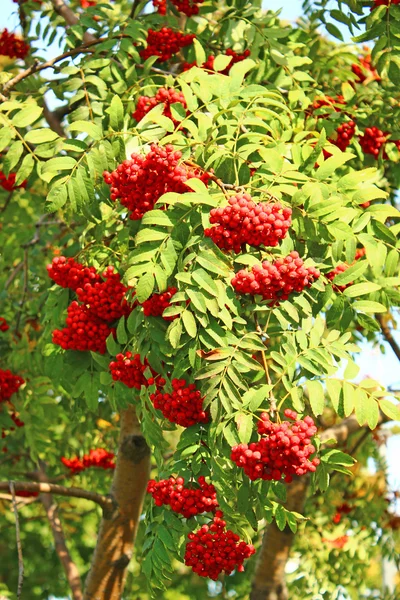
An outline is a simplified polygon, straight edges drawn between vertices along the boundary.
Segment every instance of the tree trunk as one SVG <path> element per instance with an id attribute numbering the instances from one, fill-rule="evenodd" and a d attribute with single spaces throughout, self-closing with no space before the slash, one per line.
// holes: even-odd
<path id="1" fill-rule="evenodd" d="M 90 571 L 87 578 L 84 596 L 84 600 L 121 600 L 126 577 L 126 570 L 131 558 L 147 483 L 149 478 L 150 468 L 150 450 L 141 432 L 134 407 L 131 406 L 121 414 L 121 429 L 116 466 L 111 491 L 111 495 L 115 501 L 115 511 L 104 512 Z"/>
<path id="2" fill-rule="evenodd" d="M 253 579 L 250 600 L 289 600 L 285 579 L 285 568 L 290 552 L 294 537 L 292 531 L 287 527 L 281 532 L 274 521 L 269 525 L 264 534 L 263 540 Z M 304 476 L 301 478 L 295 478 L 291 484 L 287 486 L 287 501 L 285 506 L 288 510 L 301 513 L 303 509 L 309 482 L 309 478 Z"/>

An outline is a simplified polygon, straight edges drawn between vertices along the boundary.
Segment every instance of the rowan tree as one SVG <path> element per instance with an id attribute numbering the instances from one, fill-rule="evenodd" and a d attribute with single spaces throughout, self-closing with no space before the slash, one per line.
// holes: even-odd
<path id="1" fill-rule="evenodd" d="M 75 600 L 230 597 L 263 600 L 396 597 L 382 585 L 381 558 L 396 560 L 399 522 L 380 449 L 387 422 L 400 421 L 396 392 L 383 388 L 371 364 L 371 377 L 360 379 L 356 356 L 369 342 L 384 352 L 384 339 L 400 361 L 400 349 L 393 335 L 399 303 L 399 212 L 395 204 L 400 175 L 398 6 L 393 2 L 305 3 L 304 18 L 291 25 L 257 1 L 115 0 L 110 4 L 88 0 L 17 0 L 22 35 L 5 30 L 1 35 L 0 153 L 1 279 L 0 343 L 1 513 L 2 594 L 10 598 L 70 595 Z M 371 42 L 371 49 L 342 42 L 343 24 L 358 43 Z M 53 59 L 44 59 L 42 48 L 57 43 L 60 51 Z"/>

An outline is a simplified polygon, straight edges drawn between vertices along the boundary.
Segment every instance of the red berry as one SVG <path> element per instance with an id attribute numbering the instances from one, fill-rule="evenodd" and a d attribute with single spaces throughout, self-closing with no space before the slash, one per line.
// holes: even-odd
<path id="1" fill-rule="evenodd" d="M 167 27 L 163 27 L 159 32 L 149 28 L 147 35 L 147 47 L 140 52 L 140 56 L 144 60 L 152 56 L 157 56 L 159 62 L 163 62 L 167 61 L 176 54 L 183 48 L 192 44 L 196 36 L 193 34 L 184 34 Z"/>
<path id="2" fill-rule="evenodd" d="M 54 257 L 51 264 L 47 265 L 48 276 L 58 285 L 62 287 L 71 289 L 76 291 L 78 288 L 83 287 L 87 284 L 93 284 L 101 281 L 100 275 L 96 271 L 94 267 L 87 267 L 82 264 L 77 262 L 72 258 L 67 258 L 63 256 Z"/>
<path id="3" fill-rule="evenodd" d="M 9 400 L 13 394 L 17 392 L 20 387 L 25 383 L 24 379 L 18 375 L 13 374 L 10 370 L 4 370 L 0 369 L 0 403 Z"/>
<path id="4" fill-rule="evenodd" d="M 26 57 L 29 52 L 30 48 L 29 44 L 25 43 L 22 39 L 18 38 L 14 33 L 9 33 L 7 29 L 4 29 L 0 35 L 0 55 L 7 56 L 11 58 L 18 58 L 22 59 Z"/>
<path id="5" fill-rule="evenodd" d="M 10 173 L 8 177 L 1 171 L 0 172 L 0 186 L 7 191 L 13 191 L 20 188 L 24 188 L 25 189 L 27 185 L 27 180 L 24 180 L 21 184 L 17 186 L 15 185 L 16 177 L 16 173 Z"/>
<path id="6" fill-rule="evenodd" d="M 147 487 L 147 492 L 152 494 L 156 506 L 169 505 L 173 511 L 183 515 L 186 519 L 202 513 L 213 511 L 219 506 L 216 497 L 216 492 L 214 486 L 205 482 L 205 478 L 202 476 L 198 478 L 199 487 L 185 487 L 183 478 L 176 479 L 173 477 L 157 482 L 154 480 L 150 480 Z"/>
<path id="7" fill-rule="evenodd" d="M 97 352 L 103 355 L 106 351 L 106 339 L 114 330 L 104 321 L 93 315 L 86 306 L 80 305 L 75 301 L 70 305 L 67 310 L 68 315 L 66 321 L 66 327 L 61 330 L 53 330 L 53 343 L 58 345 L 66 350 L 89 351 Z"/>
<path id="8" fill-rule="evenodd" d="M 61 461 L 70 471 L 72 475 L 83 471 L 88 468 L 95 467 L 105 469 L 115 469 L 115 464 L 114 462 L 115 454 L 101 448 L 89 450 L 89 454 L 85 454 L 81 460 L 78 456 L 68 459 L 62 456 Z"/>
<path id="9" fill-rule="evenodd" d="M 76 291 L 78 298 L 83 304 L 87 306 L 91 314 L 107 322 L 111 322 L 121 318 L 123 316 L 128 316 L 134 307 L 134 305 L 128 303 L 125 298 L 128 288 L 121 283 L 119 274 L 114 272 L 113 267 L 108 267 L 103 274 L 105 281 L 97 280 L 92 283 L 85 283 L 83 287 L 78 287 Z"/>
<path id="10" fill-rule="evenodd" d="M 167 307 L 171 306 L 170 300 L 177 292 L 177 288 L 171 287 L 164 292 L 160 294 L 153 294 L 149 299 L 142 303 L 144 315 L 147 317 L 152 316 L 162 316 L 163 312 Z M 167 321 L 171 321 L 179 317 L 179 315 L 175 315 L 168 317 L 163 317 L 163 319 Z"/>
<path id="11" fill-rule="evenodd" d="M 185 380 L 172 379 L 172 383 L 173 393 L 163 392 L 159 389 L 156 393 L 151 394 L 150 396 L 155 408 L 161 411 L 165 418 L 167 418 L 170 422 L 175 423 L 183 427 L 188 427 L 198 423 L 207 423 L 209 420 L 209 416 L 203 409 L 203 399 L 199 391 L 196 389 L 194 384 L 187 385 Z"/>
<path id="12" fill-rule="evenodd" d="M 173 119 L 170 106 L 175 103 L 180 103 L 186 109 L 186 103 L 183 93 L 175 90 L 166 88 L 160 88 L 157 92 L 155 96 L 151 97 L 145 96 L 140 96 L 135 111 L 131 116 L 138 122 L 151 110 L 156 106 L 160 104 L 164 105 L 163 115 L 171 119 L 176 127 L 179 126 L 179 122 Z"/>
<path id="13" fill-rule="evenodd" d="M 9 330 L 9 326 L 5 318 L 1 317 L 0 318 L 0 331 L 4 332 L 8 330 Z"/>
<path id="14" fill-rule="evenodd" d="M 239 54 L 234 51 L 230 49 L 225 50 L 225 55 L 231 57 L 231 61 L 224 70 L 218 72 L 222 73 L 220 74 L 228 75 L 230 70 L 233 65 L 244 60 L 250 56 L 250 50 L 246 50 L 241 54 Z M 207 59 L 207 61 L 201 65 L 201 69 L 202 68 L 209 71 L 214 71 L 214 64 L 215 56 L 211 54 Z M 197 65 L 196 62 L 190 63 L 185 62 L 183 66 L 183 71 L 186 71 Z"/>
<path id="15" fill-rule="evenodd" d="M 134 388 L 140 390 L 142 385 L 147 387 L 157 381 L 156 373 L 151 369 L 146 358 L 143 364 L 140 362 L 140 354 L 132 355 L 131 351 L 124 354 L 119 354 L 116 356 L 116 360 L 111 362 L 109 368 L 114 381 L 120 381 L 130 388 Z M 156 378 L 150 378 L 147 380 L 143 373 L 149 367 Z"/>

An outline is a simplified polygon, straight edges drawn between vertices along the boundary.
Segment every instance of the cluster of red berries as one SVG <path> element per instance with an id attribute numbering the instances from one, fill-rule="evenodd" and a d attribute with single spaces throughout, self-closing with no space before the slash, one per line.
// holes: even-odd
<path id="1" fill-rule="evenodd" d="M 352 120 L 345 122 L 338 126 L 336 130 L 336 134 L 335 138 L 330 138 L 329 141 L 333 144 L 340 148 L 340 150 L 344 152 L 350 144 L 352 139 L 355 134 L 356 123 Z"/>
<path id="2" fill-rule="evenodd" d="M 360 145 L 364 153 L 373 155 L 377 159 L 379 154 L 382 148 L 383 153 L 382 155 L 384 159 L 388 158 L 387 154 L 385 150 L 385 146 L 388 140 L 389 132 L 384 132 L 375 126 L 364 129 L 364 135 L 359 138 Z M 389 140 L 394 143 L 400 152 L 400 140 Z"/>
<path id="3" fill-rule="evenodd" d="M 72 475 L 83 471 L 88 468 L 92 467 L 96 467 L 104 469 L 115 469 L 114 459 L 116 455 L 102 448 L 90 450 L 89 454 L 85 454 L 81 460 L 78 456 L 68 459 L 62 456 L 61 461 L 70 471 Z"/>
<path id="4" fill-rule="evenodd" d="M 225 50 L 225 55 L 230 56 L 231 60 L 227 67 L 221 71 L 219 71 L 221 74 L 228 75 L 230 70 L 233 65 L 244 60 L 250 56 L 250 50 L 247 50 L 240 54 L 230 49 Z M 201 65 L 201 68 L 206 69 L 204 70 L 215 71 L 214 66 L 215 56 L 211 55 L 207 58 L 206 62 Z M 183 71 L 186 71 L 197 65 L 196 62 L 191 63 L 185 62 L 183 66 Z"/>
<path id="5" fill-rule="evenodd" d="M 186 102 L 183 93 L 172 89 L 164 88 L 160 88 L 154 97 L 143 96 L 139 97 L 135 112 L 131 116 L 138 122 L 151 110 L 156 106 L 160 104 L 164 105 L 163 115 L 171 119 L 176 128 L 180 123 L 173 119 L 170 106 L 175 103 L 180 103 L 186 109 Z"/>
<path id="6" fill-rule="evenodd" d="M 185 380 L 173 379 L 172 382 L 173 393 L 163 392 L 159 390 L 149 396 L 155 408 L 161 411 L 164 417 L 168 419 L 170 422 L 175 423 L 183 427 L 189 427 L 197 423 L 207 423 L 209 419 L 208 415 L 203 408 L 203 400 L 200 391 L 196 390 L 195 384 L 187 384 Z"/>
<path id="7" fill-rule="evenodd" d="M 400 4 L 400 0 L 374 0 L 374 6 L 370 9 L 372 10 L 377 7 L 382 5 L 387 6 L 393 5 Z"/>
<path id="8" fill-rule="evenodd" d="M 85 9 L 91 7 L 96 6 L 97 2 L 97 0 L 80 0 L 80 2 L 81 8 Z"/>
<path id="9" fill-rule="evenodd" d="M 13 394 L 17 392 L 21 386 L 25 383 L 24 379 L 18 375 L 13 374 L 10 370 L 4 370 L 0 369 L 0 402 L 3 402 L 9 400 Z"/>
<path id="10" fill-rule="evenodd" d="M 342 263 L 337 265 L 333 270 L 326 274 L 327 278 L 332 282 L 337 275 L 344 272 L 351 266 L 346 263 Z M 352 264 L 360 259 L 365 256 L 366 252 L 365 248 L 361 248 L 356 250 L 355 259 Z M 334 285 L 334 289 L 340 291 L 344 291 L 348 287 L 354 284 L 351 282 L 345 285 Z"/>
<path id="11" fill-rule="evenodd" d="M 27 184 L 27 180 L 23 181 L 20 185 L 16 186 L 15 184 L 16 178 L 16 173 L 10 173 L 8 177 L 1 171 L 0 172 L 0 186 L 7 191 L 14 191 L 15 189 L 22 188 L 26 188 Z"/>
<path id="12" fill-rule="evenodd" d="M 165 292 L 158 294 L 154 294 L 148 299 L 142 303 L 144 315 L 147 317 L 151 316 L 155 317 L 158 316 L 162 316 L 165 309 L 171 306 L 171 300 L 173 296 L 177 293 L 177 288 L 173 287 L 169 287 Z M 176 319 L 179 315 L 174 315 L 176 316 L 163 317 L 164 320 L 169 321 Z"/>
<path id="13" fill-rule="evenodd" d="M 151 494 L 157 506 L 168 505 L 173 511 L 183 515 L 186 519 L 205 512 L 214 511 L 218 506 L 215 488 L 212 484 L 207 484 L 203 475 L 198 478 L 198 483 L 200 487 L 196 488 L 190 487 L 185 487 L 184 478 L 180 477 L 176 478 L 172 477 L 158 482 L 154 480 L 150 480 L 147 487 L 147 492 Z"/>
<path id="14" fill-rule="evenodd" d="M 313 110 L 317 110 L 325 106 L 332 108 L 337 112 L 342 112 L 342 107 L 337 105 L 342 105 L 346 103 L 343 95 L 339 95 L 335 98 L 328 95 L 323 97 L 319 97 L 315 99 L 312 106 Z M 327 117 L 330 113 L 325 113 L 317 116 L 321 117 Z"/>
<path id="15" fill-rule="evenodd" d="M 7 56 L 11 58 L 18 58 L 22 59 L 26 57 L 30 49 L 29 45 L 19 38 L 13 33 L 9 33 L 7 29 L 4 29 L 0 35 L 0 55 Z"/>
<path id="16" fill-rule="evenodd" d="M 333 540 L 330 540 L 326 538 L 322 538 L 322 542 L 324 542 L 332 546 L 337 549 L 342 549 L 346 544 L 350 538 L 346 535 L 337 538 Z"/>
<path id="17" fill-rule="evenodd" d="M 275 303 L 282 301 L 287 300 L 292 293 L 300 293 L 305 288 L 311 286 L 315 279 L 319 278 L 320 272 L 314 267 L 304 267 L 304 263 L 297 252 L 293 251 L 288 256 L 276 260 L 272 263 L 265 261 L 258 265 L 253 266 L 251 272 L 244 270 L 240 270 L 232 280 L 232 284 L 236 291 L 242 294 L 261 295 L 264 300 L 271 300 Z"/>
<path id="18" fill-rule="evenodd" d="M 5 332 L 9 330 L 9 326 L 5 318 L 4 317 L 0 317 L 0 331 Z"/>
<path id="19" fill-rule="evenodd" d="M 152 29 L 148 29 L 147 40 L 147 47 L 140 51 L 140 55 L 143 60 L 145 60 L 152 56 L 157 56 L 159 62 L 163 62 L 168 61 L 171 57 L 179 52 L 183 48 L 192 44 L 196 36 L 193 34 L 184 34 L 167 27 L 163 27 L 159 32 Z"/>
<path id="20" fill-rule="evenodd" d="M 258 433 L 262 436 L 260 440 L 249 444 L 240 444 L 232 448 L 231 458 L 238 466 L 243 468 L 247 476 L 252 480 L 263 479 L 280 481 L 283 475 L 286 483 L 291 483 L 293 475 L 299 476 L 315 471 L 320 462 L 318 458 L 314 458 L 310 462 L 309 457 L 316 451 L 310 439 L 316 434 L 317 429 L 312 418 L 307 416 L 302 420 L 297 418 L 297 412 L 287 409 L 284 413 L 286 417 L 292 421 L 284 421 L 280 423 L 275 423 L 271 421 L 268 413 L 262 413 L 258 426 Z"/>
<path id="21" fill-rule="evenodd" d="M 261 245 L 268 246 L 277 246 L 280 240 L 284 239 L 291 224 L 292 209 L 283 207 L 279 203 L 253 202 L 249 194 L 239 194 L 229 199 L 229 205 L 223 208 L 212 209 L 210 213 L 210 223 L 219 226 L 204 230 L 205 235 L 211 238 L 220 249 L 228 251 L 232 250 L 237 253 L 241 252 L 245 244 L 257 247 Z"/>
<path id="22" fill-rule="evenodd" d="M 81 287 L 77 288 L 76 291 L 78 298 L 83 304 L 89 308 L 91 314 L 107 322 L 112 322 L 124 316 L 129 315 L 133 307 L 129 304 L 125 298 L 128 288 L 121 283 L 121 279 L 119 274 L 114 272 L 114 268 L 111 266 L 104 271 L 103 275 L 104 281 L 96 281 L 92 283 L 86 283 Z"/>
<path id="23" fill-rule="evenodd" d="M 152 0 L 153 5 L 155 9 L 157 9 L 158 14 L 164 16 L 166 15 L 167 7 L 167 0 Z"/>
<path id="24" fill-rule="evenodd" d="M 89 309 L 75 301 L 70 304 L 67 310 L 68 315 L 66 321 L 66 327 L 61 330 L 54 330 L 52 339 L 53 343 L 58 345 L 65 350 L 90 351 L 97 352 L 103 355 L 106 351 L 106 339 L 114 330 L 104 321 L 93 315 Z"/>
<path id="25" fill-rule="evenodd" d="M 228 575 L 236 569 L 240 572 L 244 571 L 243 561 L 255 553 L 254 547 L 240 540 L 239 536 L 230 530 L 226 530 L 226 522 L 222 519 L 223 515 L 222 511 L 216 511 L 211 525 L 203 525 L 200 529 L 187 535 L 190 541 L 186 544 L 185 560 L 185 564 L 191 567 L 194 572 L 202 577 L 207 577 L 216 580 L 223 571 Z"/>
<path id="26" fill-rule="evenodd" d="M 338 524 L 341 522 L 342 516 L 344 513 L 346 515 L 353 511 L 353 507 L 351 506 L 347 503 L 343 503 L 343 504 L 337 507 L 336 512 L 332 520 L 334 524 Z"/>
<path id="27" fill-rule="evenodd" d="M 185 184 L 187 180 L 194 177 L 201 179 L 204 183 L 208 182 L 209 177 L 208 173 L 200 174 L 195 170 L 190 169 L 183 164 L 178 165 L 183 153 L 175 151 L 172 145 L 162 147 L 152 144 L 149 152 L 145 155 L 133 153 L 130 160 L 126 160 L 111 173 L 106 171 L 103 173 L 104 181 L 111 186 L 111 201 L 119 199 L 122 205 L 131 211 L 130 217 L 133 221 L 141 219 L 146 212 L 153 209 L 159 198 L 167 192 L 183 193 L 191 191 Z"/>
<path id="28" fill-rule="evenodd" d="M 72 258 L 67 258 L 63 256 L 53 258 L 52 264 L 47 265 L 48 276 L 58 285 L 64 288 L 68 288 L 75 291 L 79 288 L 83 288 L 87 284 L 92 285 L 97 282 L 101 282 L 100 276 L 94 267 L 89 267 L 77 262 Z"/>
<path id="29" fill-rule="evenodd" d="M 358 78 L 357 83 L 362 83 L 368 78 L 372 78 L 373 80 L 380 81 L 381 79 L 376 70 L 372 64 L 372 60 L 371 53 L 359 59 L 359 64 L 353 63 L 351 68 L 353 72 Z"/>
<path id="30" fill-rule="evenodd" d="M 203 0 L 171 0 L 171 1 L 177 9 L 179 11 L 183 13 L 188 17 L 190 17 L 199 14 L 199 5 L 205 1 Z"/>
<path id="31" fill-rule="evenodd" d="M 162 386 L 166 383 L 165 379 L 158 377 L 156 373 L 151 368 L 146 358 L 143 365 L 141 362 L 139 353 L 134 355 L 129 351 L 124 354 L 121 353 L 116 355 L 116 360 L 110 363 L 109 368 L 114 381 L 120 381 L 130 388 L 134 388 L 140 390 L 142 385 L 147 387 L 153 384 L 157 379 L 157 384 Z M 148 367 L 154 376 L 146 380 L 144 373 Z"/>

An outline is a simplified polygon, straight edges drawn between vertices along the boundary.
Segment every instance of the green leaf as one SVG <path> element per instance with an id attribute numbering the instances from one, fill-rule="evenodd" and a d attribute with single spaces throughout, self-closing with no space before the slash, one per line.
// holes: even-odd
<path id="1" fill-rule="evenodd" d="M 353 285 L 343 291 L 344 295 L 351 298 L 367 294 L 372 293 L 381 289 L 381 286 L 372 282 L 365 282 Z"/>
<path id="2" fill-rule="evenodd" d="M 352 385 L 344 381 L 343 388 L 343 400 L 344 414 L 346 418 L 353 412 L 355 403 L 355 391 Z"/>
<path id="3" fill-rule="evenodd" d="M 119 346 L 116 342 L 113 334 L 111 333 L 108 337 L 106 341 L 106 344 L 107 350 L 111 356 L 115 356 L 120 352 L 120 348 Z"/>
<path id="4" fill-rule="evenodd" d="M 66 156 L 64 157 L 58 157 L 48 160 L 44 165 L 42 171 L 43 174 L 48 173 L 55 173 L 59 171 L 67 171 L 71 170 L 75 167 L 76 163 L 75 159 L 71 157 Z"/>
<path id="5" fill-rule="evenodd" d="M 307 381 L 306 385 L 308 390 L 309 396 L 310 405 L 313 412 L 315 416 L 319 416 L 323 412 L 325 403 L 324 400 L 324 389 L 321 382 L 312 380 L 314 381 Z"/>
<path id="6" fill-rule="evenodd" d="M 236 415 L 235 419 L 237 426 L 240 442 L 246 444 L 250 441 L 253 430 L 253 420 L 252 415 L 245 414 L 239 413 L 241 414 Z"/>
<path id="7" fill-rule="evenodd" d="M 151 295 L 153 291 L 155 283 L 155 278 L 152 272 L 147 272 L 139 278 L 138 282 L 136 286 L 136 296 L 137 300 L 141 303 L 148 299 Z"/>
<path id="8" fill-rule="evenodd" d="M 366 313 L 382 313 L 387 312 L 387 308 L 382 304 L 378 302 L 372 301 L 356 301 L 353 305 L 354 309 L 359 310 Z"/>
<path id="9" fill-rule="evenodd" d="M 23 181 L 29 177 L 34 167 L 34 160 L 31 154 L 27 154 L 24 158 L 18 170 L 18 173 L 16 179 L 16 185 L 20 185 Z"/>
<path id="10" fill-rule="evenodd" d="M 395 404 L 388 400 L 384 399 L 379 399 L 379 404 L 380 408 L 384 414 L 388 416 L 391 419 L 398 421 L 400 420 L 400 403 Z"/>
<path id="11" fill-rule="evenodd" d="M 182 327 L 181 320 L 177 319 L 173 321 L 168 330 L 167 335 L 172 347 L 176 349 L 179 345 L 180 340 L 182 333 Z"/>
<path id="12" fill-rule="evenodd" d="M 351 266 L 345 271 L 335 276 L 333 283 L 337 285 L 346 285 L 352 282 L 357 279 L 365 272 L 368 267 L 367 261 L 359 261 Z"/>
<path id="13" fill-rule="evenodd" d="M 67 187 L 63 183 L 58 185 L 53 186 L 49 192 L 46 199 L 48 205 L 46 207 L 48 211 L 55 211 L 63 207 L 67 201 L 68 195 Z"/>
<path id="14" fill-rule="evenodd" d="M 160 231 L 153 229 L 146 228 L 139 231 L 136 237 L 136 244 L 139 245 L 151 241 L 160 241 L 165 239 L 169 234 L 164 231 Z"/>
<path id="15" fill-rule="evenodd" d="M 212 295 L 218 298 L 218 289 L 212 278 L 208 274 L 204 269 L 198 269 L 192 272 L 192 277 L 195 282 L 199 285 L 201 289 L 203 289 Z"/>
<path id="16" fill-rule="evenodd" d="M 71 131 L 76 131 L 86 133 L 95 140 L 100 140 L 103 136 L 102 128 L 98 125 L 95 124 L 90 121 L 76 121 L 69 125 L 68 129 Z"/>
<path id="17" fill-rule="evenodd" d="M 25 141 L 32 144 L 37 144 L 46 143 L 54 141 L 59 138 L 58 134 L 48 128 L 42 128 L 38 129 L 35 129 L 27 132 L 25 136 Z"/>
<path id="18" fill-rule="evenodd" d="M 268 399 L 269 393 L 272 389 L 272 385 L 264 385 L 257 388 L 253 387 L 243 394 L 242 399 L 243 408 L 247 409 L 251 412 L 255 412 L 260 406 L 264 402 Z"/>
<path id="19" fill-rule="evenodd" d="M 43 109 L 33 104 L 21 110 L 13 117 L 12 122 L 14 126 L 19 127 L 26 127 L 32 124 L 39 119 L 43 111 Z"/>
<path id="20" fill-rule="evenodd" d="M 279 504 L 276 509 L 275 516 L 277 526 L 280 531 L 283 531 L 286 525 L 286 512 L 282 505 Z"/>
<path id="21" fill-rule="evenodd" d="M 195 338 L 197 334 L 197 328 L 195 319 L 193 315 L 190 311 L 186 310 L 182 313 L 182 320 L 186 330 L 189 335 L 193 338 Z"/>
<path id="22" fill-rule="evenodd" d="M 118 322 L 117 329 L 116 328 L 117 341 L 122 345 L 126 344 L 128 340 L 128 336 L 125 327 L 125 320 L 124 318 L 120 318 Z"/>
<path id="23" fill-rule="evenodd" d="M 124 124 L 124 108 L 121 100 L 119 96 L 115 95 L 112 99 L 110 106 L 106 111 L 110 116 L 110 124 L 111 128 L 115 131 L 122 131 Z"/>
<path id="24" fill-rule="evenodd" d="M 317 170 L 315 174 L 315 177 L 320 180 L 324 180 L 330 176 L 339 168 L 348 161 L 355 157 L 355 155 L 347 152 L 343 153 L 337 154 L 328 158 Z"/>

